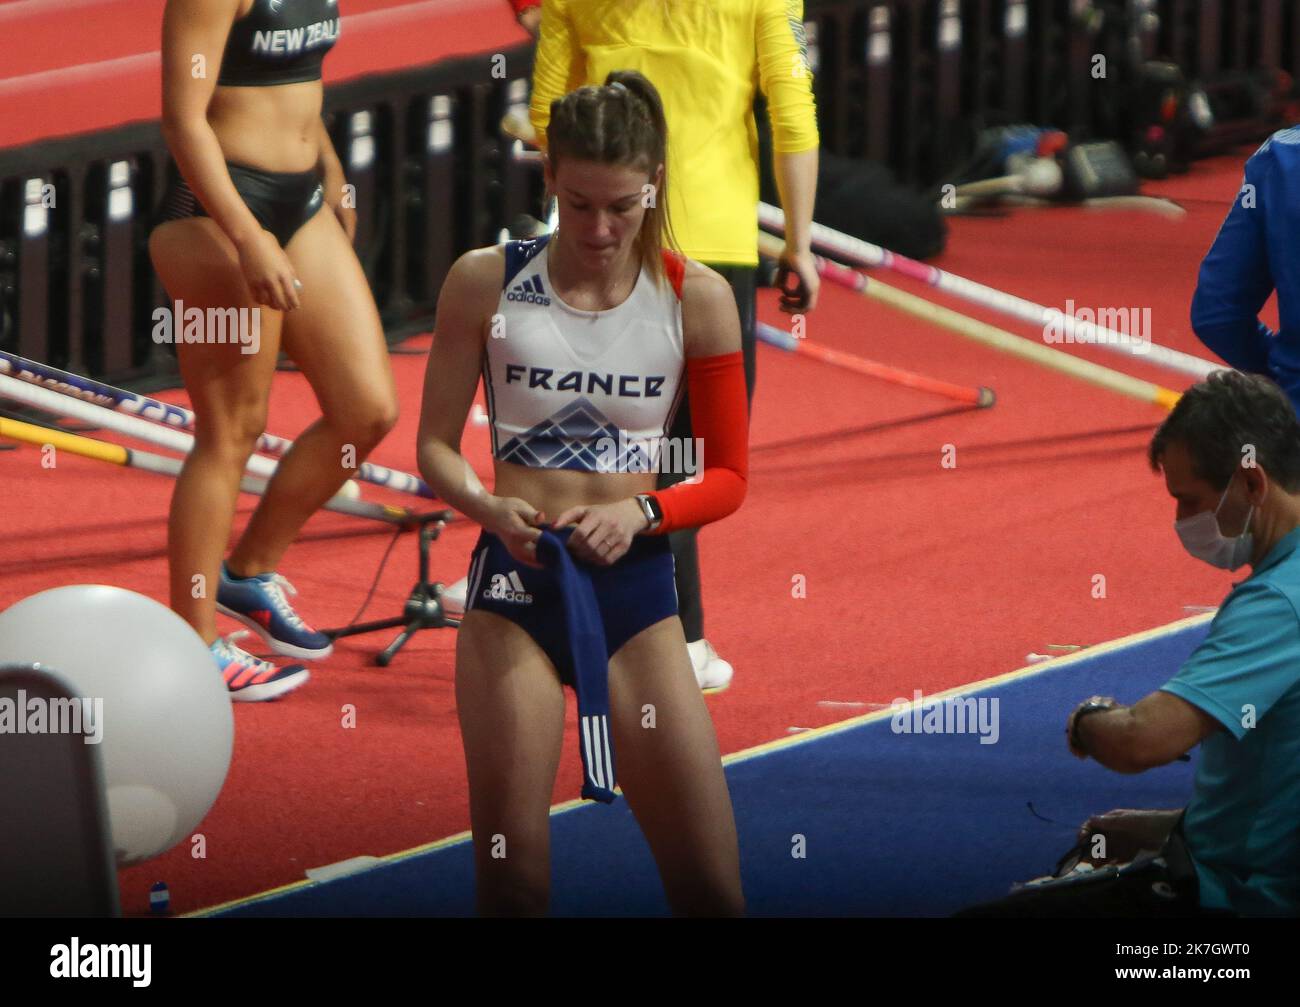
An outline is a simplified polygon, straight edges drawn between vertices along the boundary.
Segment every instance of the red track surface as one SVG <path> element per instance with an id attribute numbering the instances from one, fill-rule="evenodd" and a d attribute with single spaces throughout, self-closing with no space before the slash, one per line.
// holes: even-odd
<path id="1" fill-rule="evenodd" d="M 957 382 L 995 386 L 1000 400 L 993 410 L 949 413 L 950 403 L 763 348 L 752 428 L 752 490 L 742 511 L 701 535 L 708 636 L 738 670 L 731 690 L 710 699 L 724 753 L 850 716 L 855 708 L 819 706 L 821 700 L 885 703 L 918 689 L 931 692 L 1023 666 L 1026 654 L 1056 644 L 1090 644 L 1181 618 L 1186 605 L 1216 605 L 1231 579 L 1185 557 L 1171 528 L 1173 508 L 1142 452 L 1161 411 L 971 344 L 838 289 L 828 289 L 807 334 L 830 345 Z M 388 854 L 467 828 L 467 803 L 453 697 L 453 631 L 422 632 L 388 671 L 367 664 L 384 635 L 343 641 L 307 687 L 280 703 L 236 707 L 237 742 L 228 784 L 203 826 L 209 859 L 193 862 L 183 848 L 122 875 L 124 908 L 143 911 L 150 882 L 168 880 L 175 910 L 184 911 L 303 878 L 304 869 L 361 854 Z M 1072 208 L 1020 213 L 1006 220 L 957 220 L 943 267 L 1052 305 L 1152 307 L 1156 341 L 1202 353 L 1184 323 L 1197 265 L 1239 180 L 1239 159 L 1200 165 L 1190 215 L 1181 222 L 1128 212 L 1105 215 Z M 0 568 L 0 605 L 67 582 L 108 582 L 164 599 L 166 479 L 68 457 L 47 472 L 35 448 L 0 454 L 8 528 Z M 332 514 L 315 517 L 282 569 L 302 590 L 302 611 L 319 626 L 341 625 L 354 615 L 390 536 L 385 529 Z M 374 460 L 412 470 L 423 359 L 394 357 L 404 414 Z M 276 378 L 269 430 L 292 437 L 310 421 L 314 406 L 303 379 L 289 373 Z M 408 537 L 395 551 L 367 617 L 397 613 L 414 578 L 414 546 Z M 476 528 L 459 523 L 435 546 L 434 575 L 449 582 L 463 575 Z M 464 447 L 480 475 L 491 475 L 486 431 L 471 426 Z M 571 738 L 554 799 L 576 797 L 580 778 Z M 1177 377 L 1094 350 L 1092 357 L 1178 385 Z M 342 705 L 357 706 L 357 728 L 340 727 Z M 766 292 L 760 312 L 769 323 L 783 321 Z M 790 596 L 794 576 L 806 577 L 807 598 Z M 1106 576 L 1106 598 L 1092 597 L 1094 574 Z M 946 444 L 956 447 L 956 468 L 939 464 Z M 254 502 L 245 498 L 238 523 L 242 527 Z"/>
<path id="2" fill-rule="evenodd" d="M 949 403 L 763 348 L 752 427 L 752 490 L 742 511 L 701 535 L 708 636 L 738 669 L 732 689 L 709 700 L 724 753 L 862 712 L 818 701 L 885 703 L 918 689 L 931 692 L 1019 667 L 1052 644 L 1090 644 L 1180 618 L 1186 605 L 1217 604 L 1231 579 L 1185 557 L 1172 531 L 1173 506 L 1143 460 L 1144 442 L 1163 413 L 932 329 L 840 289 L 828 288 L 807 335 L 834 347 L 963 384 L 993 385 L 1000 399 L 993 410 L 953 412 Z M 388 854 L 467 828 L 465 781 L 452 692 L 453 631 L 422 632 L 388 671 L 367 663 L 386 635 L 343 641 L 307 687 L 280 703 L 236 707 L 236 752 L 225 790 L 202 826 L 208 859 L 195 862 L 184 847 L 121 875 L 124 909 L 143 913 L 150 883 L 166 879 L 179 912 L 301 879 L 305 869 L 362 854 Z M 1240 181 L 1240 158 L 1199 164 L 1194 174 L 1157 188 L 1186 202 L 1187 219 L 1066 209 L 1019 213 L 1007 220 L 957 220 L 942 267 L 1049 305 L 1151 307 L 1155 341 L 1202 354 L 1185 321 L 1196 267 Z M 112 583 L 164 600 L 168 480 L 67 456 L 47 471 L 33 447 L 0 453 L 7 535 L 0 556 L 0 608 L 48 587 L 81 582 Z M 45 6 L 23 1 L 0 9 L 0 146 L 157 115 L 156 42 L 161 0 L 68 0 L 52 22 Z M 379 49 L 364 31 L 346 32 L 330 65 L 332 80 L 518 38 L 500 0 L 411 4 Z M 325 513 L 313 519 L 282 569 L 302 590 L 301 609 L 317 626 L 341 625 L 353 616 L 391 535 L 385 528 Z M 373 460 L 412 470 L 423 360 L 394 357 L 404 416 Z M 292 437 L 312 421 L 315 406 L 303 379 L 287 374 L 276 379 L 269 430 Z M 414 578 L 414 544 L 408 536 L 394 552 L 366 618 L 397 613 Z M 463 574 L 476 528 L 458 523 L 434 547 L 434 576 L 450 582 Z M 1176 387 L 1180 378 L 1097 349 L 1082 355 Z M 571 733 L 554 799 L 576 797 L 580 777 Z M 490 483 L 486 432 L 471 426 L 464 450 Z M 83 80 L 114 84 L 111 106 L 89 102 Z M 348 0 L 348 12 L 393 7 L 397 0 Z M 784 321 L 765 293 L 760 314 L 775 325 Z M 356 729 L 340 727 L 344 703 L 357 709 Z M 956 447 L 956 468 L 939 464 L 946 444 Z M 1093 598 L 1094 575 L 1106 576 L 1106 598 Z M 807 598 L 791 597 L 794 577 L 806 578 Z M 1030 336 L 1027 328 L 984 313 L 985 319 Z M 255 501 L 244 498 L 236 526 L 243 527 Z M 127 62 L 68 70 L 88 59 Z M 932 291 L 883 275 L 885 280 L 933 297 Z"/>
<path id="3" fill-rule="evenodd" d="M 161 112 L 159 47 L 164 0 L 64 0 L 58 4 L 25 0 L 0 6 L 0 147 L 108 128 L 130 121 L 157 119 Z M 388 70 L 422 65 L 455 55 L 484 53 L 484 75 L 489 74 L 489 48 L 514 46 L 528 39 L 502 0 L 343 0 L 345 19 L 339 41 L 325 64 L 325 81 L 330 83 Z"/>

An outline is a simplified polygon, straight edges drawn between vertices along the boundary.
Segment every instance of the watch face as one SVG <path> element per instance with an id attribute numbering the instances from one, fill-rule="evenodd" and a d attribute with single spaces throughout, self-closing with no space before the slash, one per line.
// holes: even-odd
<path id="1" fill-rule="evenodd" d="M 637 496 L 637 500 L 647 518 L 647 520 L 652 527 L 657 526 L 662 520 L 662 510 L 656 499 L 647 494 Z"/>

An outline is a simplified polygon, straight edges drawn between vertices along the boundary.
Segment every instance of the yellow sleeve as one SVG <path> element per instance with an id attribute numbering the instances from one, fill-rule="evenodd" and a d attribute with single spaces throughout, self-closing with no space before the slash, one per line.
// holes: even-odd
<path id="1" fill-rule="evenodd" d="M 547 147 L 546 129 L 549 123 L 551 103 L 571 90 L 569 83 L 574 74 L 581 72 L 582 59 L 564 3 L 560 0 L 543 0 L 539 39 L 536 47 L 529 115 L 536 133 L 538 146 L 544 151 Z"/>
<path id="2" fill-rule="evenodd" d="M 768 112 L 772 130 L 774 153 L 794 153 L 818 147 L 819 140 L 812 89 L 812 75 L 807 63 L 807 45 L 803 25 L 803 0 L 756 0 L 757 8 L 756 39 L 760 88 L 768 100 Z"/>

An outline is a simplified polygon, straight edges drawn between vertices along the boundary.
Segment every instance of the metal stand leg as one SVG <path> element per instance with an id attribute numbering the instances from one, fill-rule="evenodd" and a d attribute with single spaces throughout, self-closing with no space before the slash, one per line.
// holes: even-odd
<path id="1" fill-rule="evenodd" d="M 402 626 L 402 632 L 382 651 L 376 656 L 375 664 L 386 668 L 409 639 L 419 630 L 434 628 L 453 628 L 459 626 L 461 620 L 446 615 L 440 600 L 445 588 L 441 582 L 429 583 L 429 545 L 438 538 L 442 529 L 454 516 L 450 510 L 420 516 L 417 520 L 420 525 L 418 548 L 419 577 L 404 606 L 402 615 L 337 629 L 324 631 L 332 640 Z"/>

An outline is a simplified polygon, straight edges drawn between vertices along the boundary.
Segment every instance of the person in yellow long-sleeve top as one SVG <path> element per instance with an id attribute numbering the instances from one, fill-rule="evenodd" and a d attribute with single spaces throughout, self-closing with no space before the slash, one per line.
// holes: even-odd
<path id="1" fill-rule="evenodd" d="M 544 0 L 529 116 L 543 151 L 553 101 L 577 87 L 602 81 L 611 70 L 634 69 L 651 79 L 662 97 L 669 133 L 667 176 L 668 217 L 680 251 L 720 272 L 732 286 L 741 318 L 747 390 L 751 403 L 755 378 L 755 308 L 759 183 L 758 140 L 752 107 L 759 88 L 766 97 L 773 139 L 773 167 L 787 222 L 787 241 L 780 263 L 801 281 L 798 296 L 782 294 L 782 310 L 802 313 L 815 308 L 819 284 L 810 248 L 819 141 L 804 32 L 802 0 Z M 704 638 L 695 529 L 671 535 L 681 616 L 696 674 L 702 688 L 726 687 L 733 671 Z M 689 403 L 683 403 L 669 436 L 680 442 L 691 436 Z M 658 482 L 662 488 L 684 479 L 685 473 L 664 473 Z"/>

